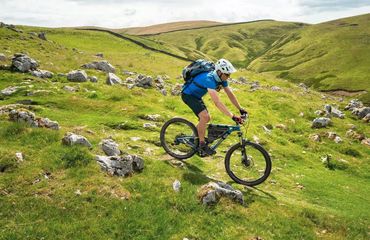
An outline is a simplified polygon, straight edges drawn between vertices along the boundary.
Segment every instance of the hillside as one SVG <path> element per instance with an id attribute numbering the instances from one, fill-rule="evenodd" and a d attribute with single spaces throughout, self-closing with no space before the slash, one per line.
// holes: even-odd
<path id="1" fill-rule="evenodd" d="M 264 73 L 242 70 L 235 74 L 233 78 L 246 77 L 247 84 L 230 83 L 242 105 L 249 111 L 251 118 L 246 138 L 252 140 L 257 138 L 273 159 L 273 171 L 266 182 L 254 188 L 247 188 L 236 184 L 226 175 L 223 162 L 226 150 L 238 141 L 235 135 L 225 141 L 214 157 L 202 158 L 195 156 L 185 162 L 183 166 L 169 157 L 159 145 L 159 131 L 163 122 L 177 115 L 196 122 L 196 118 L 178 96 L 169 93 L 181 80 L 175 79 L 188 62 L 143 48 L 131 42 L 103 32 L 16 26 L 22 32 L 0 27 L 0 51 L 6 58 L 0 61 L 0 91 L 9 87 L 18 87 L 14 93 L 0 97 L 0 110 L 10 104 L 21 104 L 17 108 L 27 108 L 39 117 L 48 118 L 59 123 L 61 129 L 33 128 L 26 124 L 11 122 L 6 112 L 0 111 L 0 239 L 228 239 L 369 239 L 369 197 L 370 147 L 345 134 L 350 128 L 369 137 L 370 125 L 343 109 L 351 99 L 332 97 Z M 104 155 L 99 143 L 108 137 L 116 141 L 122 151 L 142 157 L 145 163 L 144 170 L 126 177 L 111 176 L 102 170 L 95 160 L 95 155 Z M 302 27 L 294 23 L 262 22 L 268 28 L 233 26 L 239 31 L 235 39 L 244 36 L 243 41 L 254 43 L 259 52 L 242 53 L 239 62 L 247 62 L 262 51 L 283 32 Z M 217 180 L 227 182 L 244 194 L 245 204 L 241 205 L 225 199 L 211 207 L 203 206 L 196 195 L 202 185 Z M 116 73 L 126 84 L 106 85 L 107 72 L 86 68 L 87 76 L 97 76 L 98 82 L 70 82 L 64 74 L 80 68 L 83 63 L 106 60 L 115 67 Z M 10 69 L 11 57 L 21 51 L 39 62 L 40 68 L 54 72 L 53 78 L 39 78 L 27 73 L 21 73 Z M 326 104 L 336 106 L 346 114 L 344 119 L 332 118 L 332 126 L 320 129 L 311 128 L 312 120 L 318 116 L 314 113 Z M 146 88 L 130 85 L 127 71 L 150 75 L 155 79 L 160 75 L 165 79 L 166 97 L 154 85 Z M 67 131 L 85 136 L 92 144 L 92 149 L 82 146 L 64 146 L 61 140 Z M 221 115 L 206 96 L 213 123 L 233 124 L 231 120 Z M 195 35 L 187 34 L 184 44 L 191 48 L 202 40 L 202 30 Z M 222 53 L 222 49 L 211 49 L 212 42 L 199 49 L 215 57 Z M 339 144 L 325 136 L 334 131 L 343 140 Z M 183 184 L 179 193 L 173 191 L 172 184 L 177 178 Z M 160 114 L 160 120 L 152 121 L 146 119 L 148 114 Z M 259 81 L 259 90 L 251 91 L 252 81 Z M 34 33 L 45 32 L 47 41 L 39 39 Z M 235 112 L 225 95 L 221 92 L 221 99 Z M 16 152 L 23 152 L 24 161 L 16 161 Z M 204 34 L 216 34 L 222 30 L 215 27 Z M 323 163 L 321 158 L 331 154 L 331 163 Z M 321 142 L 310 140 L 313 134 L 321 135 Z M 166 34 L 169 40 L 179 32 Z M 258 41 L 248 39 L 250 35 L 258 37 Z M 155 124 L 148 128 L 144 127 L 145 123 Z M 197 42 L 190 38 L 199 35 Z M 272 132 L 263 130 L 268 125 Z M 273 90 L 271 86 L 277 86 L 281 89 Z M 243 51 L 235 51 L 236 56 Z"/>
<path id="2" fill-rule="evenodd" d="M 124 28 L 120 29 L 114 29 L 115 32 L 133 35 L 146 35 L 159 34 L 161 33 L 187 29 L 194 28 L 213 26 L 222 24 L 221 22 L 211 21 L 182 21 L 178 22 L 173 22 L 169 23 L 159 24 L 143 27 Z"/>
<path id="3" fill-rule="evenodd" d="M 362 97 L 364 101 L 370 102 L 370 78 L 370 46 L 369 42 L 370 34 L 370 14 L 341 19 L 309 26 L 285 35 L 273 43 L 267 52 L 252 62 L 248 68 L 258 72 L 270 72 L 278 76 L 292 81 L 297 83 L 303 82 L 320 90 L 343 90 L 354 91 L 365 90 L 369 93 Z"/>
<path id="4" fill-rule="evenodd" d="M 267 20 L 261 20 L 244 23 L 219 26 L 201 29 L 179 31 L 171 33 L 165 33 L 147 37 L 164 45 L 174 47 L 178 49 L 178 51 L 182 52 L 188 57 L 193 59 L 197 58 L 197 54 L 202 53 L 207 55 L 211 59 L 226 58 L 231 60 L 238 66 L 246 66 L 258 56 L 262 55 L 269 47 L 272 43 L 283 35 L 295 29 L 302 28 L 305 24 L 298 23 L 282 22 Z"/>

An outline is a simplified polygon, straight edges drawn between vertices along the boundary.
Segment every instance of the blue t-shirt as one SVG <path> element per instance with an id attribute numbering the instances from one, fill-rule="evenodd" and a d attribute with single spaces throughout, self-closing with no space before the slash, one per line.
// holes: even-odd
<path id="1" fill-rule="evenodd" d="M 189 84 L 191 85 L 186 86 L 183 92 L 185 94 L 191 95 L 196 97 L 200 99 L 207 93 L 207 89 L 203 89 L 195 85 L 194 82 L 195 82 L 202 87 L 216 90 L 219 85 L 221 85 L 224 87 L 228 87 L 228 82 L 226 81 L 221 81 L 221 79 L 220 79 L 215 71 L 211 71 L 213 72 L 207 72 L 201 73 L 195 77 L 194 76 L 193 82 Z"/>

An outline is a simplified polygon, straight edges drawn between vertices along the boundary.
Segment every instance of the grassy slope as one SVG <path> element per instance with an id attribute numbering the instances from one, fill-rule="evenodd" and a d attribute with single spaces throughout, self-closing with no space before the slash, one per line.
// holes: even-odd
<path id="1" fill-rule="evenodd" d="M 150 37 L 152 39 L 167 46 L 175 47 L 176 48 L 190 58 L 197 58 L 200 52 L 206 54 L 210 59 L 226 58 L 231 60 L 238 66 L 245 66 L 254 59 L 265 51 L 274 41 L 287 32 L 294 29 L 300 28 L 301 24 L 295 23 L 271 21 L 258 21 L 254 22 L 233 25 L 207 28 L 203 29 L 187 30 L 157 35 Z"/>
<path id="2" fill-rule="evenodd" d="M 222 24 L 221 22 L 209 21 L 182 21 L 178 22 L 173 22 L 169 23 L 159 24 L 143 27 L 124 28 L 122 29 L 115 29 L 115 31 L 119 33 L 123 33 L 133 35 L 138 35 L 155 34 L 172 31 L 187 29 L 197 27 L 204 27 L 217 25 Z"/>
<path id="3" fill-rule="evenodd" d="M 348 90 L 365 90 L 370 91 L 370 46 L 369 42 L 370 32 L 370 14 L 358 16 L 313 25 L 284 36 L 274 43 L 271 49 L 262 56 L 253 61 L 248 68 L 261 72 L 271 71 L 275 74 L 291 80 L 295 82 L 304 82 L 313 86 L 321 90 L 343 89 Z M 370 92 L 364 99 L 370 103 Z"/>
<path id="4" fill-rule="evenodd" d="M 89 75 L 97 75 L 100 80 L 98 84 L 86 83 L 66 83 L 65 78 L 57 77 L 46 81 L 24 74 L 0 71 L 0 90 L 11 85 L 21 85 L 25 78 L 31 78 L 35 89 L 49 89 L 55 92 L 48 95 L 24 96 L 26 89 L 1 101 L 1 105 L 10 104 L 22 99 L 31 99 L 39 103 L 33 107 L 37 115 L 57 120 L 63 128 L 58 132 L 45 129 L 33 129 L 7 121 L 6 116 L 0 117 L 0 162 L 12 162 L 12 157 L 16 151 L 22 151 L 27 158 L 22 164 L 14 164 L 5 172 L 0 174 L 0 239 L 46 238 L 71 239 L 179 239 L 186 237 L 193 239 L 248 239 L 254 236 L 260 236 L 264 239 L 368 239 L 369 213 L 369 149 L 344 137 L 348 122 L 356 125 L 359 132 L 369 132 L 368 126 L 349 116 L 344 120 L 334 119 L 334 126 L 327 130 L 311 130 L 310 121 L 314 118 L 313 111 L 322 107 L 324 103 L 319 93 L 304 94 L 294 84 L 266 75 L 240 71 L 236 76 L 245 76 L 252 80 L 258 80 L 264 85 L 276 85 L 283 88 L 284 92 L 273 92 L 267 89 L 249 93 L 247 86 L 233 86 L 242 105 L 250 111 L 252 119 L 248 137 L 259 136 L 273 156 L 273 171 L 268 181 L 255 189 L 245 189 L 237 185 L 233 185 L 244 192 L 247 204 L 243 206 L 224 201 L 212 208 L 204 208 L 195 197 L 197 189 L 212 178 L 228 181 L 223 165 L 224 150 L 237 141 L 233 138 L 228 139 L 220 149 L 214 159 L 194 157 L 188 160 L 185 169 L 172 168 L 167 161 L 168 157 L 158 145 L 159 129 L 147 130 L 141 126 L 145 121 L 140 119 L 141 115 L 158 113 L 167 119 L 177 115 L 196 121 L 194 117 L 178 97 L 164 96 L 152 89 L 146 90 L 138 88 L 131 90 L 118 86 L 108 86 L 104 84 L 105 75 L 89 69 Z M 53 43 L 29 38 L 27 34 L 20 34 L 0 28 L 0 52 L 7 54 L 23 51 L 41 62 L 41 69 L 63 72 L 78 68 L 82 64 L 96 59 L 93 55 L 102 51 L 107 59 L 120 70 L 127 69 L 154 75 L 166 73 L 171 76 L 172 84 L 185 62 L 141 49 L 130 43 L 103 33 L 63 30 L 47 30 L 47 36 Z M 144 156 L 146 167 L 144 171 L 129 178 L 110 177 L 104 174 L 93 160 L 85 166 L 67 168 L 61 157 L 72 155 L 76 151 L 86 158 L 94 154 L 103 154 L 98 146 L 100 140 L 111 135 L 120 145 L 122 150 Z M 60 140 L 66 131 L 76 131 L 86 136 L 95 146 L 91 151 L 81 148 L 69 148 L 61 145 Z M 349 162 L 349 169 L 330 171 L 323 167 L 319 158 L 324 154 L 332 154 L 334 159 L 343 158 Z M 324 131 L 335 131 L 345 140 L 339 145 L 325 139 L 322 144 L 308 141 L 309 134 Z M 283 123 L 288 125 L 288 131 L 274 129 L 271 135 L 264 134 L 261 125 Z M 214 122 L 231 123 L 229 119 L 220 115 L 207 98 L 206 102 L 210 109 Z M 177 194 L 172 191 L 171 183 L 178 178 L 183 184 L 183 191 Z M 83 89 L 76 93 L 68 93 L 60 90 L 64 85 L 79 86 Z M 125 122 L 129 130 L 113 130 L 108 125 Z M 41 174 L 46 171 L 51 172 L 53 178 L 47 180 Z M 143 139 L 136 142 L 129 141 L 134 135 Z M 149 147 L 153 149 L 152 155 L 142 153 Z M 120 200 L 118 196 L 130 195 L 130 200 Z M 37 177 L 42 181 L 36 184 L 31 184 Z M 296 188 L 298 182 L 304 186 L 303 190 Z M 82 193 L 81 197 L 74 193 L 78 188 Z M 306 117 L 297 117 L 302 110 Z M 84 53 L 78 53 L 71 48 L 76 48 Z M 82 90 L 95 90 L 96 94 Z M 29 32 L 37 29 L 23 28 Z M 293 117 L 295 124 L 290 123 Z M 338 103 L 342 108 L 344 103 Z"/>

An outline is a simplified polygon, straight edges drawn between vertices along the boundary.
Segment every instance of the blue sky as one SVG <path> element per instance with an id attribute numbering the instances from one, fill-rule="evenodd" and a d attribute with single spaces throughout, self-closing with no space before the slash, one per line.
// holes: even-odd
<path id="1" fill-rule="evenodd" d="M 184 0 L 180 1 L 158 0 L 84 0 L 0 0 L 0 21 L 11 24 L 16 24 L 55 27 L 70 26 L 85 26 L 89 25 L 114 28 L 144 26 L 168 22 L 192 20 L 209 20 L 223 22 L 236 22 L 263 19 L 271 19 L 285 21 L 293 21 L 311 23 L 317 23 L 344 17 L 370 13 L 370 0 Z"/>

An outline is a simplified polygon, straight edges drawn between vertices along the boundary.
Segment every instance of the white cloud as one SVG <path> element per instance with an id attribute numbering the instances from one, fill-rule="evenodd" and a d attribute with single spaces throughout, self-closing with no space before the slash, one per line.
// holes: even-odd
<path id="1" fill-rule="evenodd" d="M 156 1 L 152 0 L 107 0 L 103 1 L 97 0 L 0 0 L 0 20 L 7 23 L 55 27 L 66 26 L 85 26 L 90 25 L 116 28 L 123 27 L 142 26 L 175 21 L 194 20 L 213 20 L 223 22 L 231 22 L 248 21 L 260 19 L 269 19 L 315 23 L 353 15 L 361 14 L 370 12 L 370 0 L 247 0 L 186 0 L 180 1 L 160 0 Z"/>

